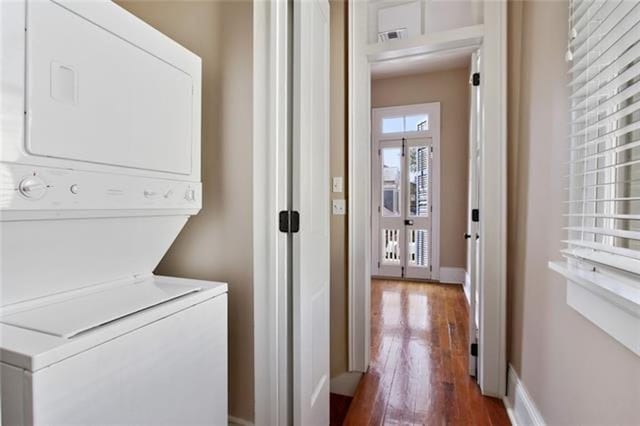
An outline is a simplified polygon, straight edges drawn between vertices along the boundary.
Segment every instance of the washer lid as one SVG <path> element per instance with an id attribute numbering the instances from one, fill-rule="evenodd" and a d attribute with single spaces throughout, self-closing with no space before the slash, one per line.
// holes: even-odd
<path id="1" fill-rule="evenodd" d="M 6 324 L 47 334 L 68 339 L 131 315 L 150 308 L 201 290 L 201 286 L 163 282 L 145 281 L 140 283 L 125 285 L 24 311 L 2 316 L 0 322 Z"/>

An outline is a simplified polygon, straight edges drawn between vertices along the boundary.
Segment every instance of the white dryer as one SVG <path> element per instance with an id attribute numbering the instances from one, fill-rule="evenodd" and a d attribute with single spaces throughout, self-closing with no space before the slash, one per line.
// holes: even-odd
<path id="1" fill-rule="evenodd" d="M 227 424 L 227 284 L 158 276 L 151 274 L 189 218 L 201 209 L 200 150 L 201 59 L 116 5 L 108 1 L 24 0 L 0 3 L 1 52 L 0 155 L 0 383 L 2 424 Z"/>

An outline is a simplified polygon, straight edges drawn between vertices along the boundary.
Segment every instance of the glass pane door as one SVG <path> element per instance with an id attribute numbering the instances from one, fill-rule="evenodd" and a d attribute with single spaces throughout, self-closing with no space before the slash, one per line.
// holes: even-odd
<path id="1" fill-rule="evenodd" d="M 378 241 L 378 248 L 379 270 L 381 275 L 395 277 L 401 277 L 403 272 L 405 259 L 404 242 L 404 207 L 405 197 L 404 190 L 405 182 L 404 178 L 405 166 L 402 144 L 402 140 L 390 140 L 379 151 L 378 181 L 376 185 L 378 191 L 379 229 L 377 233 Z"/>
<path id="2" fill-rule="evenodd" d="M 409 278 L 415 278 L 426 279 L 431 277 L 431 163 L 432 153 L 429 139 L 407 139 L 405 143 L 406 161 L 406 184 L 408 194 L 407 198 L 405 228 L 406 232 L 406 244 L 407 258 L 404 275 Z"/>
<path id="3" fill-rule="evenodd" d="M 378 275 L 389 277 L 425 279 L 431 278 L 432 237 L 431 224 L 431 183 L 432 179 L 431 172 L 432 157 L 431 138 L 403 138 L 399 140 L 385 140 L 378 151 L 375 188 L 377 196 L 377 218 L 378 228 L 374 236 L 378 262 L 377 267 Z"/>

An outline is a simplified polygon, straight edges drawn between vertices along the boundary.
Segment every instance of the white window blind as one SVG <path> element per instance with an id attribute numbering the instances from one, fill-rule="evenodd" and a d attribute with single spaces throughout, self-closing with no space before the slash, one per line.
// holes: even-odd
<path id="1" fill-rule="evenodd" d="M 562 251 L 569 268 L 594 272 L 626 281 L 640 282 L 640 0 L 577 0 L 570 3 L 569 45 L 567 55 L 570 79 L 570 159 L 568 181 L 567 235 L 566 246 Z"/>

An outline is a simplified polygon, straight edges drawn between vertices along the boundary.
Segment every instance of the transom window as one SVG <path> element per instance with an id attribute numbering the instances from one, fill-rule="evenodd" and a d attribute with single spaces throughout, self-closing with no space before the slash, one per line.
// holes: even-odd
<path id="1" fill-rule="evenodd" d="M 426 131 L 429 130 L 428 114 L 418 114 L 416 115 L 409 115 L 393 117 L 386 117 L 381 120 L 382 129 L 381 130 L 383 134 Z"/>

